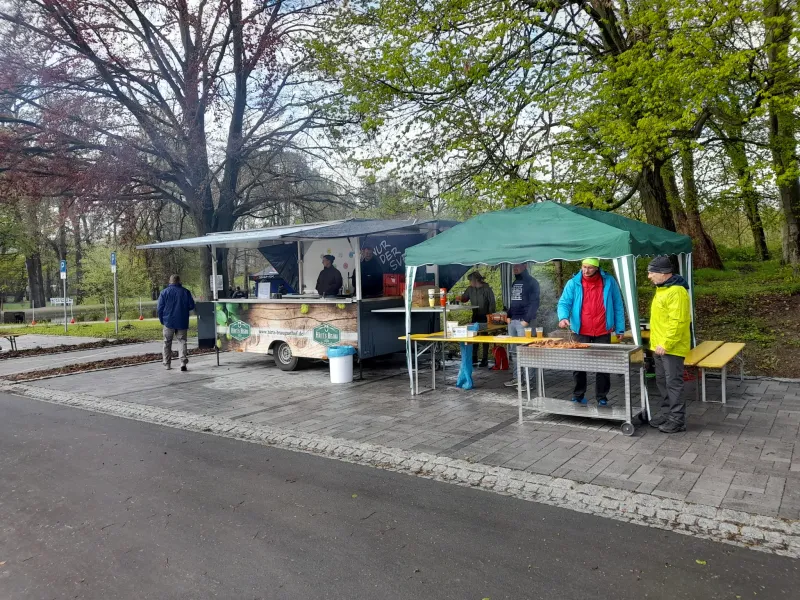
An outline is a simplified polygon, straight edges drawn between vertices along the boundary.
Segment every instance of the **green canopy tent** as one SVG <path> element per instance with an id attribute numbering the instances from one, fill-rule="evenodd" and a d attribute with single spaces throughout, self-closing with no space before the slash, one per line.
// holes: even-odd
<path id="1" fill-rule="evenodd" d="M 414 281 L 418 267 L 428 265 L 508 265 L 527 262 L 544 263 L 554 260 L 577 261 L 589 256 L 612 260 L 625 303 L 635 342 L 641 344 L 635 262 L 638 256 L 677 255 L 681 273 L 689 283 L 692 317 L 694 321 L 694 306 L 691 264 L 692 242 L 688 237 L 612 213 L 546 201 L 517 208 L 480 214 L 405 251 L 406 281 Z M 406 285 L 406 345 L 409 374 L 412 375 L 410 328 L 412 285 Z"/>

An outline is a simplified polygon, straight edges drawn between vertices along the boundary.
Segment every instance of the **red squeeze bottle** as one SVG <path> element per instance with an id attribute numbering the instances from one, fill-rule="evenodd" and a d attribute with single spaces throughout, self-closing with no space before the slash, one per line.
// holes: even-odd
<path id="1" fill-rule="evenodd" d="M 445 307 L 447 303 L 447 299 L 446 292 L 447 292 L 446 288 L 440 288 L 440 303 L 442 307 Z"/>

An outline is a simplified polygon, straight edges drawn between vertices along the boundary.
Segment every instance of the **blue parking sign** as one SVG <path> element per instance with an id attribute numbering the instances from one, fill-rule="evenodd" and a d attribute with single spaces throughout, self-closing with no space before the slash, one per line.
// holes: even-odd
<path id="1" fill-rule="evenodd" d="M 67 261 L 65 260 L 61 260 L 60 263 L 60 269 L 61 279 L 66 279 L 67 273 Z"/>

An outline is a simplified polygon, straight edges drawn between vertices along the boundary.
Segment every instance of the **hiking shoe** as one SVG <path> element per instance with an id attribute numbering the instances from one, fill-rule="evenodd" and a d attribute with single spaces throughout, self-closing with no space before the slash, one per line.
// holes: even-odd
<path id="1" fill-rule="evenodd" d="M 606 406 L 608 405 L 608 401 L 607 398 L 603 397 L 597 399 L 597 404 L 600 406 Z"/>
<path id="2" fill-rule="evenodd" d="M 651 418 L 648 424 L 652 427 L 657 428 L 666 423 L 668 419 L 664 415 L 660 414 Z"/>
<path id="3" fill-rule="evenodd" d="M 180 369 L 183 373 L 184 372 L 188 371 L 188 369 L 186 365 L 182 365 Z"/>
<path id="4" fill-rule="evenodd" d="M 673 421 L 668 420 L 658 428 L 662 433 L 666 433 L 668 434 L 681 432 L 686 430 L 685 424 L 680 423 Z"/>
<path id="5" fill-rule="evenodd" d="M 508 387 L 516 387 L 519 385 L 518 384 L 517 380 L 513 379 L 504 383 L 505 386 Z"/>

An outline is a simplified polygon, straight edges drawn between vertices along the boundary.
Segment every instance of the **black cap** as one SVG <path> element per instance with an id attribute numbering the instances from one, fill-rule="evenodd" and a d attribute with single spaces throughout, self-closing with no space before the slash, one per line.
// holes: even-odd
<path id="1" fill-rule="evenodd" d="M 334 255 L 326 254 L 327 255 L 323 255 L 323 259 L 326 259 L 330 261 L 330 262 L 334 262 L 335 258 L 335 256 Z"/>
<path id="2" fill-rule="evenodd" d="M 660 273 L 665 274 L 674 272 L 674 268 L 670 259 L 668 256 L 662 255 L 654 258 L 648 265 L 648 272 Z"/>

